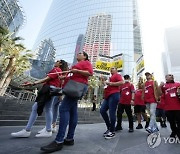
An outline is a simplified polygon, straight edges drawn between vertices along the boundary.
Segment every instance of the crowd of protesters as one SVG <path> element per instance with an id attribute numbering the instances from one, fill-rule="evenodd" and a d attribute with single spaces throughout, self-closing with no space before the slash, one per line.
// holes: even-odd
<path id="1" fill-rule="evenodd" d="M 137 118 L 137 123 L 136 129 L 143 129 L 143 125 L 142 120 L 146 121 L 144 127 L 149 134 L 159 132 L 159 129 L 156 122 L 159 121 L 162 128 L 167 128 L 166 119 L 168 120 L 172 131 L 169 137 L 180 138 L 180 83 L 174 81 L 173 75 L 169 74 L 165 76 L 166 82 L 161 82 L 158 86 L 158 82 L 153 79 L 153 75 L 149 72 L 145 72 L 146 80 L 145 82 L 141 77 L 136 85 L 132 85 L 130 75 L 124 75 L 123 77 L 117 72 L 117 68 L 111 67 L 110 71 L 111 75 L 108 81 L 104 78 L 102 78 L 104 86 L 104 98 L 100 107 L 100 113 L 106 125 L 107 130 L 103 133 L 104 139 L 110 139 L 115 137 L 115 133 L 123 129 L 122 120 L 124 111 L 126 112 L 129 123 L 129 133 L 134 133 L 134 124 L 133 113 Z M 53 69 L 48 73 L 46 78 L 37 81 L 33 83 L 27 83 L 21 86 L 33 86 L 37 84 L 44 83 L 40 91 L 38 92 L 37 97 L 32 109 L 27 126 L 22 131 L 11 133 L 11 136 L 16 137 L 29 137 L 31 133 L 31 129 L 38 115 L 42 114 L 44 107 L 45 109 L 46 127 L 39 131 L 36 137 L 51 137 L 53 132 L 57 132 L 57 133 L 55 140 L 45 146 L 41 147 L 41 150 L 47 152 L 54 152 L 62 149 L 64 145 L 74 145 L 74 135 L 78 119 L 77 106 L 78 100 L 82 98 L 87 91 L 88 87 L 88 78 L 93 75 L 93 71 L 92 64 L 88 61 L 88 56 L 86 52 L 77 53 L 77 63 L 69 69 L 67 63 L 63 60 L 57 61 L 55 64 Z M 59 88 L 64 88 L 70 80 L 77 82 L 84 85 L 81 97 L 77 98 L 72 97 L 66 94 L 63 97 L 62 95 L 54 96 L 50 92 Z M 95 94 L 92 101 L 93 105 L 92 111 L 96 111 L 96 105 L 97 99 Z M 59 111 L 59 129 L 57 131 L 56 124 L 58 109 Z M 65 137 L 67 126 L 68 126 L 67 136 Z"/>

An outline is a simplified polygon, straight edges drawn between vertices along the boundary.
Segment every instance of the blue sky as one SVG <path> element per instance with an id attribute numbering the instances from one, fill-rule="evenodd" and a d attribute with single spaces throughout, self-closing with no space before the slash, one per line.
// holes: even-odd
<path id="1" fill-rule="evenodd" d="M 35 41 L 39 31 L 42 25 L 48 11 L 50 7 L 52 0 L 19 0 L 20 3 L 25 13 L 26 19 L 25 25 L 20 30 L 18 35 L 24 38 L 24 43 L 27 48 L 31 50 Z"/>

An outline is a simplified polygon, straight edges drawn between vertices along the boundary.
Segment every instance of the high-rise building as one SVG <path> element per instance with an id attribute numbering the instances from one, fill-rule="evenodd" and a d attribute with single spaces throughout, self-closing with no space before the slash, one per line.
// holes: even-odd
<path id="1" fill-rule="evenodd" d="M 81 33 L 78 37 L 76 44 L 76 46 L 74 56 L 73 64 L 75 64 L 77 61 L 76 56 L 78 53 L 83 51 L 84 41 L 84 35 L 82 34 Z"/>
<path id="2" fill-rule="evenodd" d="M 99 54 L 109 56 L 110 54 L 111 33 L 112 27 L 112 16 L 110 15 L 103 14 L 99 14 L 91 17 L 89 17 L 88 24 L 85 36 L 85 41 L 83 51 L 87 52 L 89 56 L 89 59 L 94 65 L 96 61 L 99 55 Z"/>
<path id="3" fill-rule="evenodd" d="M 54 64 L 55 60 L 55 51 L 56 51 L 54 47 L 54 45 L 51 39 L 46 39 L 42 41 L 41 42 L 37 49 L 36 50 L 37 54 L 38 52 L 37 59 L 31 60 L 32 65 L 32 69 L 30 70 L 30 74 L 32 77 L 41 79 L 41 78 L 45 77 L 46 73 L 48 73 L 52 68 Z"/>
<path id="4" fill-rule="evenodd" d="M 54 63 L 55 57 L 55 48 L 53 43 L 51 39 L 46 39 L 44 40 L 43 40 L 37 49 L 37 51 L 38 55 L 37 60 L 44 61 L 53 61 Z"/>
<path id="5" fill-rule="evenodd" d="M 180 26 L 176 26 L 178 27 L 174 27 L 166 29 L 165 34 L 165 54 L 164 52 L 162 56 L 163 60 L 163 63 L 167 65 L 163 65 L 164 67 L 164 75 L 168 74 L 166 73 L 173 74 L 176 80 L 180 81 L 180 59 L 179 61 L 180 53 L 180 46 L 179 42 L 180 38 Z"/>
<path id="6" fill-rule="evenodd" d="M 85 36 L 85 40 L 84 47 L 87 50 L 86 44 L 91 40 L 93 41 L 88 43 L 94 42 L 93 50 L 88 52 L 93 52 L 93 54 L 100 49 L 106 54 L 112 56 L 117 55 L 123 53 L 123 74 L 132 74 L 133 69 L 135 64 L 135 53 L 138 52 L 138 53 L 142 52 L 141 45 L 140 29 L 138 19 L 138 15 L 137 6 L 136 0 L 71 0 L 53 0 L 51 6 L 33 48 L 36 48 L 40 42 L 46 38 L 50 38 L 54 43 L 55 48 L 57 52 L 55 57 L 58 59 L 64 59 L 71 63 L 73 62 L 73 60 L 77 45 L 77 39 L 81 33 Z M 108 39 L 107 43 L 98 42 L 97 50 L 96 47 L 95 41 L 100 41 L 104 39 Z M 99 31 L 106 31 L 97 33 L 92 29 Z M 98 23 L 101 27 L 98 30 Z M 107 36 L 102 36 L 107 33 Z M 100 36 L 103 39 L 99 39 Z M 101 43 L 103 44 L 101 47 Z"/>
<path id="7" fill-rule="evenodd" d="M 16 32 L 15 33 L 19 30 L 20 26 L 22 26 L 25 20 L 25 17 L 21 7 L 18 0 L 0 0 L 0 26 L 7 28 L 12 32 Z"/>

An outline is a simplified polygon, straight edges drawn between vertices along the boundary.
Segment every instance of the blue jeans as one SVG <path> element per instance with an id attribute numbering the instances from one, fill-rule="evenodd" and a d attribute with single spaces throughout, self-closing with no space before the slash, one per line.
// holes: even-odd
<path id="1" fill-rule="evenodd" d="M 52 96 L 50 101 L 46 102 L 45 105 L 45 113 L 46 125 L 46 129 L 47 131 L 51 131 L 51 126 L 53 117 L 52 114 L 52 105 L 54 102 L 55 101 L 56 101 L 58 96 Z M 27 125 L 25 129 L 28 131 L 30 131 L 37 118 L 38 114 L 37 113 L 37 108 L 38 106 L 36 101 L 32 107 L 32 109 Z M 51 86 L 49 87 L 54 88 L 55 88 L 57 87 Z"/>
<path id="2" fill-rule="evenodd" d="M 56 142 L 60 143 L 64 142 L 64 138 L 67 126 L 69 123 L 69 128 L 67 136 L 67 139 L 73 139 L 74 137 L 75 127 L 76 129 L 78 118 L 77 109 L 77 105 L 78 99 L 75 99 L 68 96 L 65 96 L 59 108 L 59 113 L 60 117 L 59 124 L 59 128 L 58 133 L 55 140 Z"/>
<path id="3" fill-rule="evenodd" d="M 150 119 L 149 128 L 153 130 L 157 128 L 158 128 L 156 121 L 156 111 L 157 103 L 146 103 L 146 106 L 147 110 L 150 114 Z"/>
<path id="4" fill-rule="evenodd" d="M 60 103 L 59 96 L 56 96 L 54 99 L 52 106 L 53 118 L 52 123 L 56 123 L 58 115 L 59 107 Z"/>
<path id="5" fill-rule="evenodd" d="M 101 106 L 100 111 L 101 115 L 103 118 L 106 124 L 108 130 L 110 130 L 110 132 L 114 132 L 115 130 L 116 116 L 116 112 L 117 106 L 119 102 L 120 98 L 120 93 L 118 92 L 119 93 L 115 93 L 111 95 L 106 99 L 105 98 Z M 107 112 L 107 111 L 109 108 L 109 118 Z"/>

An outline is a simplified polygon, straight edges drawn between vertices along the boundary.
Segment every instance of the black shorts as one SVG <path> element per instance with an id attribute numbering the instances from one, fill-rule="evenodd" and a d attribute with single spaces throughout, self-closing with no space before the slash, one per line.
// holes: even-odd
<path id="1" fill-rule="evenodd" d="M 135 105 L 134 108 L 134 113 L 142 113 L 140 112 L 145 113 L 146 107 L 145 105 Z"/>

